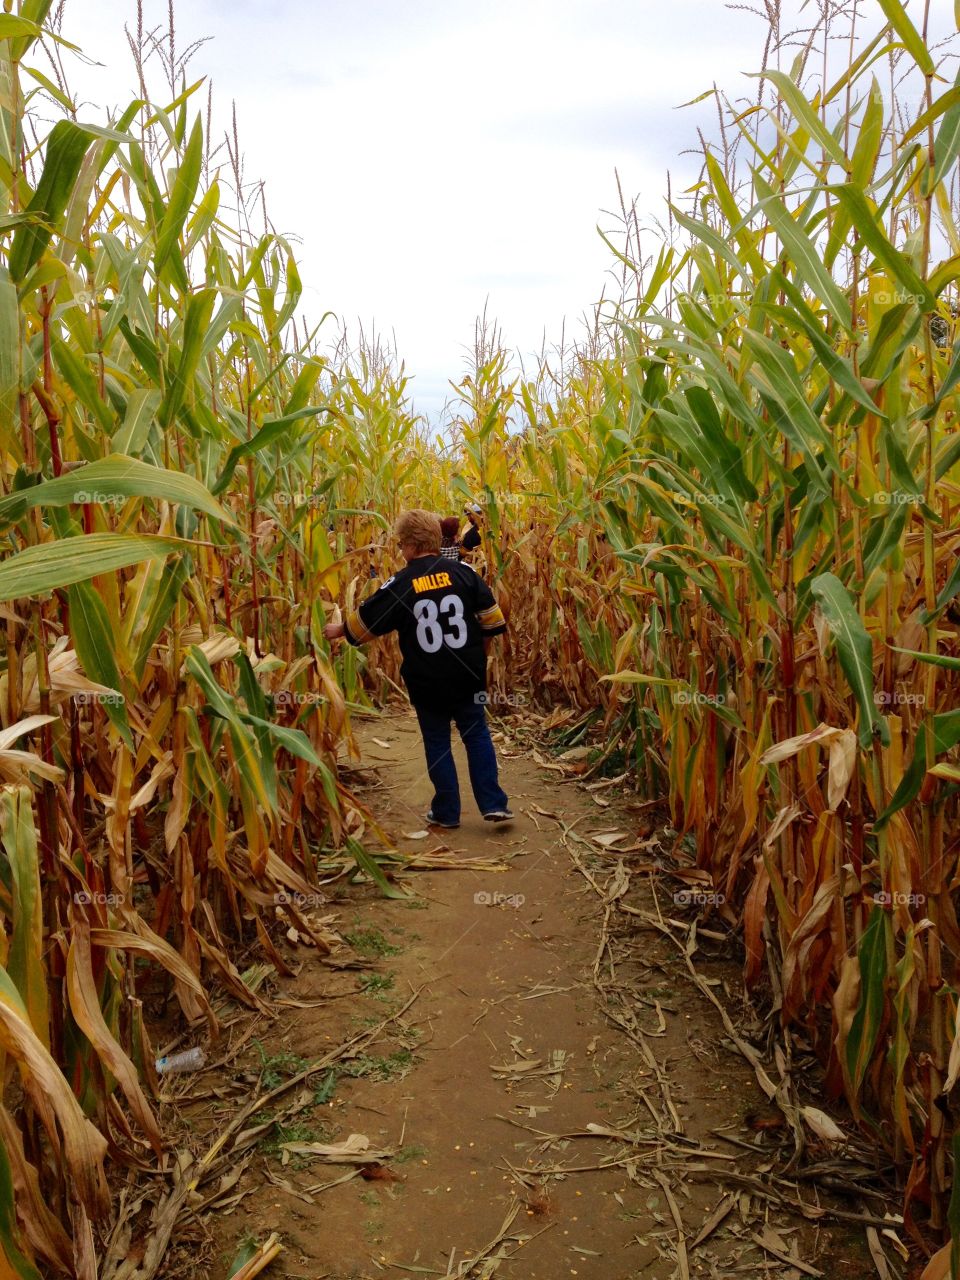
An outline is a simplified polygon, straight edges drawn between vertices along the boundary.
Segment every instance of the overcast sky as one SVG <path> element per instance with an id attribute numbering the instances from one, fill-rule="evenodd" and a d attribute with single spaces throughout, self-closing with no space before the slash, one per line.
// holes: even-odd
<path id="1" fill-rule="evenodd" d="M 733 97 L 755 92 L 743 73 L 759 69 L 765 30 L 756 16 L 728 10 L 722 0 L 178 0 L 176 15 L 177 48 L 211 36 L 190 61 L 188 79 L 213 78 L 215 134 L 222 135 L 235 100 L 247 180 L 265 179 L 268 212 L 278 230 L 298 241 L 306 316 L 315 323 L 329 309 L 356 328 L 358 319 L 390 336 L 413 376 L 416 407 L 435 416 L 449 394 L 448 380 L 462 376 L 475 318 L 487 302 L 509 345 L 527 354 L 559 339 L 565 316 L 569 335 L 600 296 L 612 258 L 594 230 L 617 201 L 614 171 L 650 218 L 663 216 L 667 167 L 674 174 L 674 192 L 696 175 L 696 162 L 680 152 L 695 143 L 698 123 L 714 134 L 717 118 L 709 106 L 675 109 L 716 82 Z M 99 108 L 127 104 L 138 83 L 123 28 L 136 26 L 136 0 L 67 0 L 62 32 L 103 65 L 88 69 L 71 64 L 71 88 Z M 167 28 L 167 0 L 144 0 L 145 26 Z M 80 120 L 99 118 L 92 106 L 80 111 Z"/>

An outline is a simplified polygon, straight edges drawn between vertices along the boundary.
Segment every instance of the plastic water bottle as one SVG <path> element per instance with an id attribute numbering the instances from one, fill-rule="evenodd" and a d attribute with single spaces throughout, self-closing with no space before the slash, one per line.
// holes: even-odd
<path id="1" fill-rule="evenodd" d="M 156 1071 L 159 1075 L 188 1072 L 201 1069 L 204 1065 L 206 1056 L 203 1048 L 199 1046 L 190 1049 L 156 1059 L 155 1064 Z"/>

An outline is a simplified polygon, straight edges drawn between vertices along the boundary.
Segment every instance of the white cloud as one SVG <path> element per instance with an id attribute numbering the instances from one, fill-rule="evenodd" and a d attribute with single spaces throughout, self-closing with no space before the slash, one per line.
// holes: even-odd
<path id="1" fill-rule="evenodd" d="M 268 211 L 277 228 L 298 238 L 307 312 L 314 321 L 327 309 L 393 331 L 408 371 L 417 375 L 417 407 L 436 412 L 447 379 L 463 375 L 463 353 L 486 299 L 509 344 L 530 352 L 591 306 L 604 287 L 611 257 L 594 230 L 603 210 L 616 205 L 615 167 L 629 198 L 638 193 L 646 211 L 663 214 L 666 166 L 688 179 L 697 164 L 678 152 L 696 144 L 696 123 L 715 132 L 710 104 L 679 113 L 674 108 L 717 81 L 737 96 L 756 91 L 741 73 L 759 66 L 764 32 L 755 18 L 710 0 L 319 0 L 181 0 L 177 14 L 177 46 L 211 35 L 190 64 L 191 75 L 213 77 L 216 127 L 222 133 L 235 99 L 248 179 L 265 178 Z M 86 97 L 103 105 L 127 103 L 137 85 L 122 26 L 136 24 L 134 0 L 68 0 L 63 31 L 105 66 L 72 74 Z M 166 26 L 167 0 L 145 0 L 146 26 Z"/>

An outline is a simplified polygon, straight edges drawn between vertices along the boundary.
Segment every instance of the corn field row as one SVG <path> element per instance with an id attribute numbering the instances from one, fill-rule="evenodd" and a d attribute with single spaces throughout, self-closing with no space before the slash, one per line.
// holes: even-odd
<path id="1" fill-rule="evenodd" d="M 515 374 L 494 333 L 482 327 L 448 439 L 438 439 L 412 409 L 408 379 L 377 347 L 327 352 L 301 319 L 301 284 L 291 246 L 268 226 L 256 234 L 236 143 L 213 151 L 197 82 L 159 106 L 144 95 L 108 125 L 79 122 L 67 91 L 39 70 L 38 47 L 59 42 L 49 0 L 25 0 L 0 18 L 0 522 L 0 608 L 6 640 L 0 685 L 0 1259 L 9 1275 L 94 1277 L 111 1206 L 107 1167 L 145 1168 L 163 1149 L 144 990 L 162 974 L 188 1025 L 215 1025 L 210 986 L 256 1009 L 261 999 L 230 959 L 242 941 L 281 971 L 275 903 L 309 937 L 295 900 L 330 870 L 362 875 L 392 894 L 390 840 L 338 776 L 337 752 L 352 752 L 351 718 L 387 696 L 398 675 L 392 651 L 330 655 L 320 633 L 332 607 L 347 609 L 392 568 L 391 520 L 406 504 L 452 511 L 469 498 L 485 505 L 487 572 L 511 625 L 494 673 L 503 688 L 532 688 L 545 708 L 575 707 L 597 747 L 594 768 L 627 768 L 650 797 L 663 796 L 742 934 L 746 982 L 774 1005 L 787 1061 L 797 1040 L 817 1049 L 828 1084 L 903 1171 L 907 1223 L 920 1239 L 960 1238 L 960 1213 L 949 1210 L 960 1054 L 957 888 L 960 871 L 960 434 L 957 430 L 960 95 L 899 0 L 876 0 L 884 25 L 836 80 L 818 79 L 803 52 L 789 72 L 766 68 L 767 105 L 727 117 L 749 171 L 739 175 L 729 146 L 704 149 L 702 179 L 649 259 L 629 210 L 617 259 L 623 296 L 587 343 L 531 376 Z M 882 71 L 922 84 L 923 107 L 904 123 Z"/>

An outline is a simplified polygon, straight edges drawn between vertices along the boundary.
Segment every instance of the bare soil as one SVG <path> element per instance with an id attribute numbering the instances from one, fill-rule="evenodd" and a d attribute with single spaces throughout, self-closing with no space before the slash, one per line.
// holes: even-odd
<path id="1" fill-rule="evenodd" d="M 371 810 L 407 853 L 447 847 L 453 860 L 486 857 L 504 870 L 454 869 L 405 873 L 406 900 L 384 900 L 368 881 L 329 886 L 326 906 L 366 967 L 339 970 L 320 963 L 315 952 L 290 943 L 284 953 L 300 973 L 279 983 L 281 998 L 319 1005 L 280 1009 L 278 1019 L 238 1022 L 229 1033 L 242 1048 L 220 1072 L 171 1082 L 185 1123 L 205 1146 L 247 1097 L 391 1015 L 416 992 L 415 1002 L 356 1057 L 309 1079 L 309 1105 L 280 1132 L 268 1129 L 236 1186 L 227 1189 L 216 1212 L 184 1222 L 169 1253 L 164 1275 L 226 1277 L 241 1245 L 278 1233 L 284 1249 L 262 1275 L 317 1280 L 363 1280 L 384 1275 L 493 1276 L 523 1280 L 731 1277 L 874 1276 L 862 1226 L 784 1210 L 782 1195 L 854 1215 L 896 1207 L 841 1194 L 831 1201 L 815 1183 L 775 1183 L 793 1150 L 792 1136 L 760 1090 L 753 1069 L 731 1043 L 717 1011 L 693 982 L 675 941 L 639 916 L 612 910 L 617 865 L 649 866 L 654 850 L 623 856 L 591 840 L 591 834 L 621 829 L 647 838 L 652 811 L 618 790 L 591 791 L 535 762 L 503 731 L 498 735 L 501 775 L 518 819 L 499 829 L 481 821 L 465 784 L 462 828 L 417 840 L 431 796 L 415 719 L 400 712 L 365 724 L 361 733 Z M 745 1037 L 752 1030 L 740 999 L 740 966 L 724 942 L 702 937 L 697 965 Z M 353 1133 L 391 1154 L 366 1171 L 283 1150 L 283 1142 L 341 1143 Z M 672 882 L 635 873 L 619 902 L 676 919 Z M 805 1161 L 841 1170 L 835 1151 L 811 1151 Z M 717 1209 L 724 1218 L 699 1245 L 693 1242 Z M 468 776 L 459 743 L 456 750 L 462 785 Z M 591 1125 L 626 1133 L 598 1135 Z"/>

